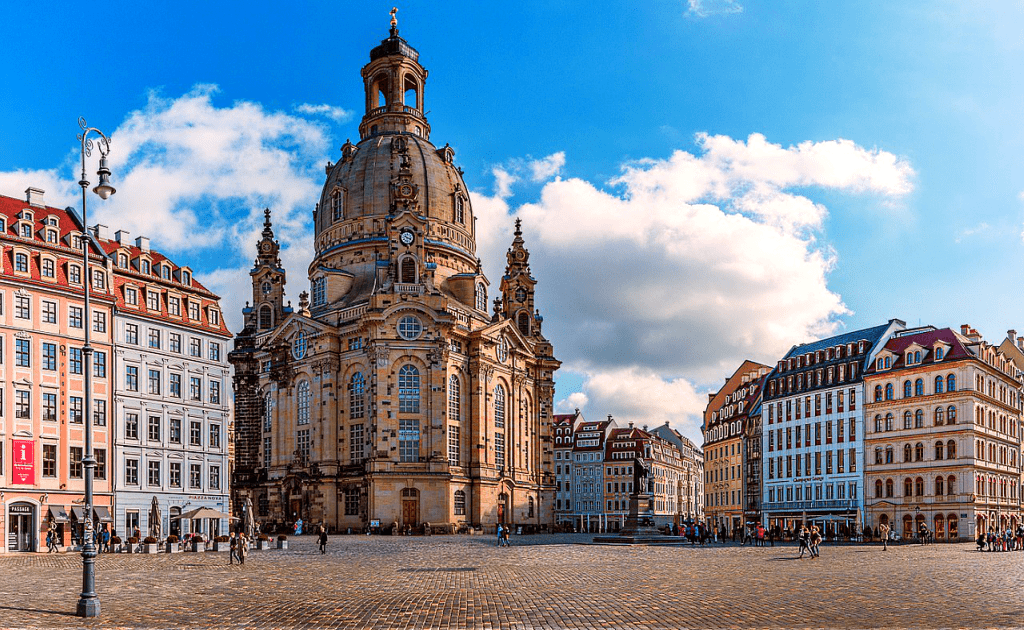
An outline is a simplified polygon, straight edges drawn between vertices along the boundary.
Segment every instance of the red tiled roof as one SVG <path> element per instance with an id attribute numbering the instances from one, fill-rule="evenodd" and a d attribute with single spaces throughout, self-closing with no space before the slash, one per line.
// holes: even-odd
<path id="1" fill-rule="evenodd" d="M 57 283 L 41 280 L 38 259 L 30 256 L 31 283 L 43 286 L 57 286 L 75 291 L 76 286 L 68 284 L 64 262 L 75 262 L 81 251 L 72 247 L 65 237 L 72 232 L 82 234 L 82 227 L 77 218 L 65 210 L 52 207 L 32 206 L 24 200 L 0 195 L 0 215 L 4 220 L 4 230 L 0 232 L 0 242 L 52 251 L 57 260 Z M 218 304 L 219 297 L 210 291 L 192 276 L 190 285 L 185 285 L 177 280 L 164 280 L 157 274 L 157 264 L 167 262 L 173 269 L 180 269 L 164 255 L 154 249 L 146 252 L 133 245 L 123 245 L 114 240 L 96 238 L 91 241 L 98 244 L 107 257 L 119 250 L 125 251 L 133 261 L 145 252 L 151 259 L 151 273 L 144 274 L 134 269 L 126 269 L 113 265 L 114 278 L 112 285 L 101 291 L 91 290 L 89 294 L 101 299 L 114 299 L 118 308 L 165 321 L 230 336 L 222 312 L 217 326 L 211 326 L 205 321 L 195 322 L 186 318 L 187 306 L 182 304 L 182 318 L 145 310 L 144 296 L 140 295 L 141 308 L 129 307 L 124 300 L 123 286 L 137 281 L 139 286 L 148 282 L 182 291 L 186 296 L 200 298 L 201 308 Z M 13 227 L 23 209 L 33 212 L 33 237 L 29 239 L 18 236 Z M 49 243 L 45 241 L 43 220 L 52 216 L 57 217 L 58 243 Z M 26 281 L 30 279 L 13 273 L 13 253 L 5 248 L 4 255 L 9 259 L 4 266 L 4 275 Z"/>
<path id="2" fill-rule="evenodd" d="M 945 352 L 942 359 L 938 363 L 944 363 L 966 358 L 970 358 L 974 356 L 964 345 L 960 336 L 949 328 L 935 330 L 891 338 L 883 348 L 893 353 L 895 357 L 892 368 L 883 370 L 881 372 L 889 372 L 896 369 L 905 367 L 905 350 L 913 344 L 916 344 L 923 347 L 922 364 L 935 363 L 933 348 L 934 344 L 939 341 L 944 341 L 951 347 Z M 878 373 L 875 362 L 868 366 L 866 372 L 871 374 Z"/>

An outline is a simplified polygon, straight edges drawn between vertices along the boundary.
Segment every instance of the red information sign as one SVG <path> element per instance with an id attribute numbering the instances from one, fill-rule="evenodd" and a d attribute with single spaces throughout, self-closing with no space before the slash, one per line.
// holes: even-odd
<path id="1" fill-rule="evenodd" d="M 13 475 L 12 484 L 25 485 L 34 485 L 35 480 L 34 469 L 34 442 L 30 440 L 12 440 L 13 459 L 12 466 L 12 471 Z"/>

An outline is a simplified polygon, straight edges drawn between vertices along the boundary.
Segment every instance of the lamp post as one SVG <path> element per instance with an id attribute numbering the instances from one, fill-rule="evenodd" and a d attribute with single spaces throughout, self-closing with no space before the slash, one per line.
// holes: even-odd
<path id="1" fill-rule="evenodd" d="M 85 158 L 90 155 L 94 144 L 89 135 L 91 131 L 99 135 L 97 143 L 101 155 L 97 172 L 99 183 L 92 191 L 105 200 L 116 191 L 109 183 L 110 170 L 107 165 L 110 141 L 108 137 L 99 130 L 88 126 L 84 118 L 79 118 L 79 125 L 83 132 L 77 136 L 81 143 L 81 179 L 79 183 L 82 189 L 82 219 L 84 235 L 82 241 L 84 309 L 85 317 L 83 354 L 84 358 L 84 407 L 85 451 L 83 459 L 85 482 L 85 525 L 83 551 L 83 585 L 76 611 L 77 616 L 89 618 L 99 616 L 101 608 L 99 599 L 95 589 L 95 560 L 97 553 L 93 533 L 93 484 L 96 462 L 92 446 L 92 402 L 91 379 L 92 375 L 91 360 L 93 349 L 90 344 L 90 334 L 92 323 L 90 300 L 89 238 L 87 217 L 86 192 L 90 182 L 86 181 Z"/>

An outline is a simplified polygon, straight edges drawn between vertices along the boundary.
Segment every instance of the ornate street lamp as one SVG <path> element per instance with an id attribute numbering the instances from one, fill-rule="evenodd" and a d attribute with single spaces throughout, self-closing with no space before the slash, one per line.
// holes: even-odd
<path id="1" fill-rule="evenodd" d="M 85 482 L 85 525 L 83 551 L 83 586 L 77 606 L 77 616 L 89 618 L 99 616 L 101 608 L 99 599 L 95 589 L 95 559 L 97 554 L 93 532 L 93 485 L 96 462 L 92 446 L 92 394 L 91 379 L 92 375 L 91 360 L 93 349 L 90 344 L 90 334 L 92 323 L 89 286 L 92 279 L 89 266 L 89 237 L 87 217 L 86 192 L 90 182 L 86 180 L 85 162 L 86 156 L 91 156 L 93 141 L 88 137 L 91 131 L 100 136 L 96 144 L 101 152 L 98 171 L 99 183 L 92 191 L 105 200 L 116 191 L 109 181 L 110 171 L 107 165 L 110 141 L 108 137 L 99 130 L 88 126 L 84 118 L 79 118 L 79 124 L 83 132 L 77 136 L 81 143 L 81 179 L 79 183 L 82 189 L 82 219 L 84 235 L 82 242 L 84 306 L 85 317 L 83 354 L 84 358 L 84 405 L 85 451 L 83 459 Z"/>

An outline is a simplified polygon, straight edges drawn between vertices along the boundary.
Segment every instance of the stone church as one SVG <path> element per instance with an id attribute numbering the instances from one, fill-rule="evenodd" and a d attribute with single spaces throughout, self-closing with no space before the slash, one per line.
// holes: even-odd
<path id="1" fill-rule="evenodd" d="M 314 211 L 315 255 L 308 268 L 310 292 L 301 292 L 297 310 L 285 300 L 286 277 L 268 209 L 251 276 L 253 296 L 244 311 L 244 326 L 229 357 L 235 369 L 235 429 L 234 506 L 251 499 L 258 520 L 285 526 L 301 518 L 336 531 L 397 524 L 420 531 L 427 522 L 437 531 L 477 525 L 493 531 L 497 523 L 542 527 L 551 523 L 554 485 L 551 428 L 555 370 L 560 366 L 542 332 L 542 318 L 535 306 L 536 279 L 530 273 L 529 256 L 518 220 L 498 292 L 489 311 L 488 282 L 476 253 L 476 225 L 469 194 L 451 148 L 432 144 L 423 101 L 427 72 L 392 20 L 390 36 L 370 51 L 370 62 L 361 69 L 367 99 L 357 144 L 345 142 L 338 163 L 328 163 L 321 198 Z"/>

